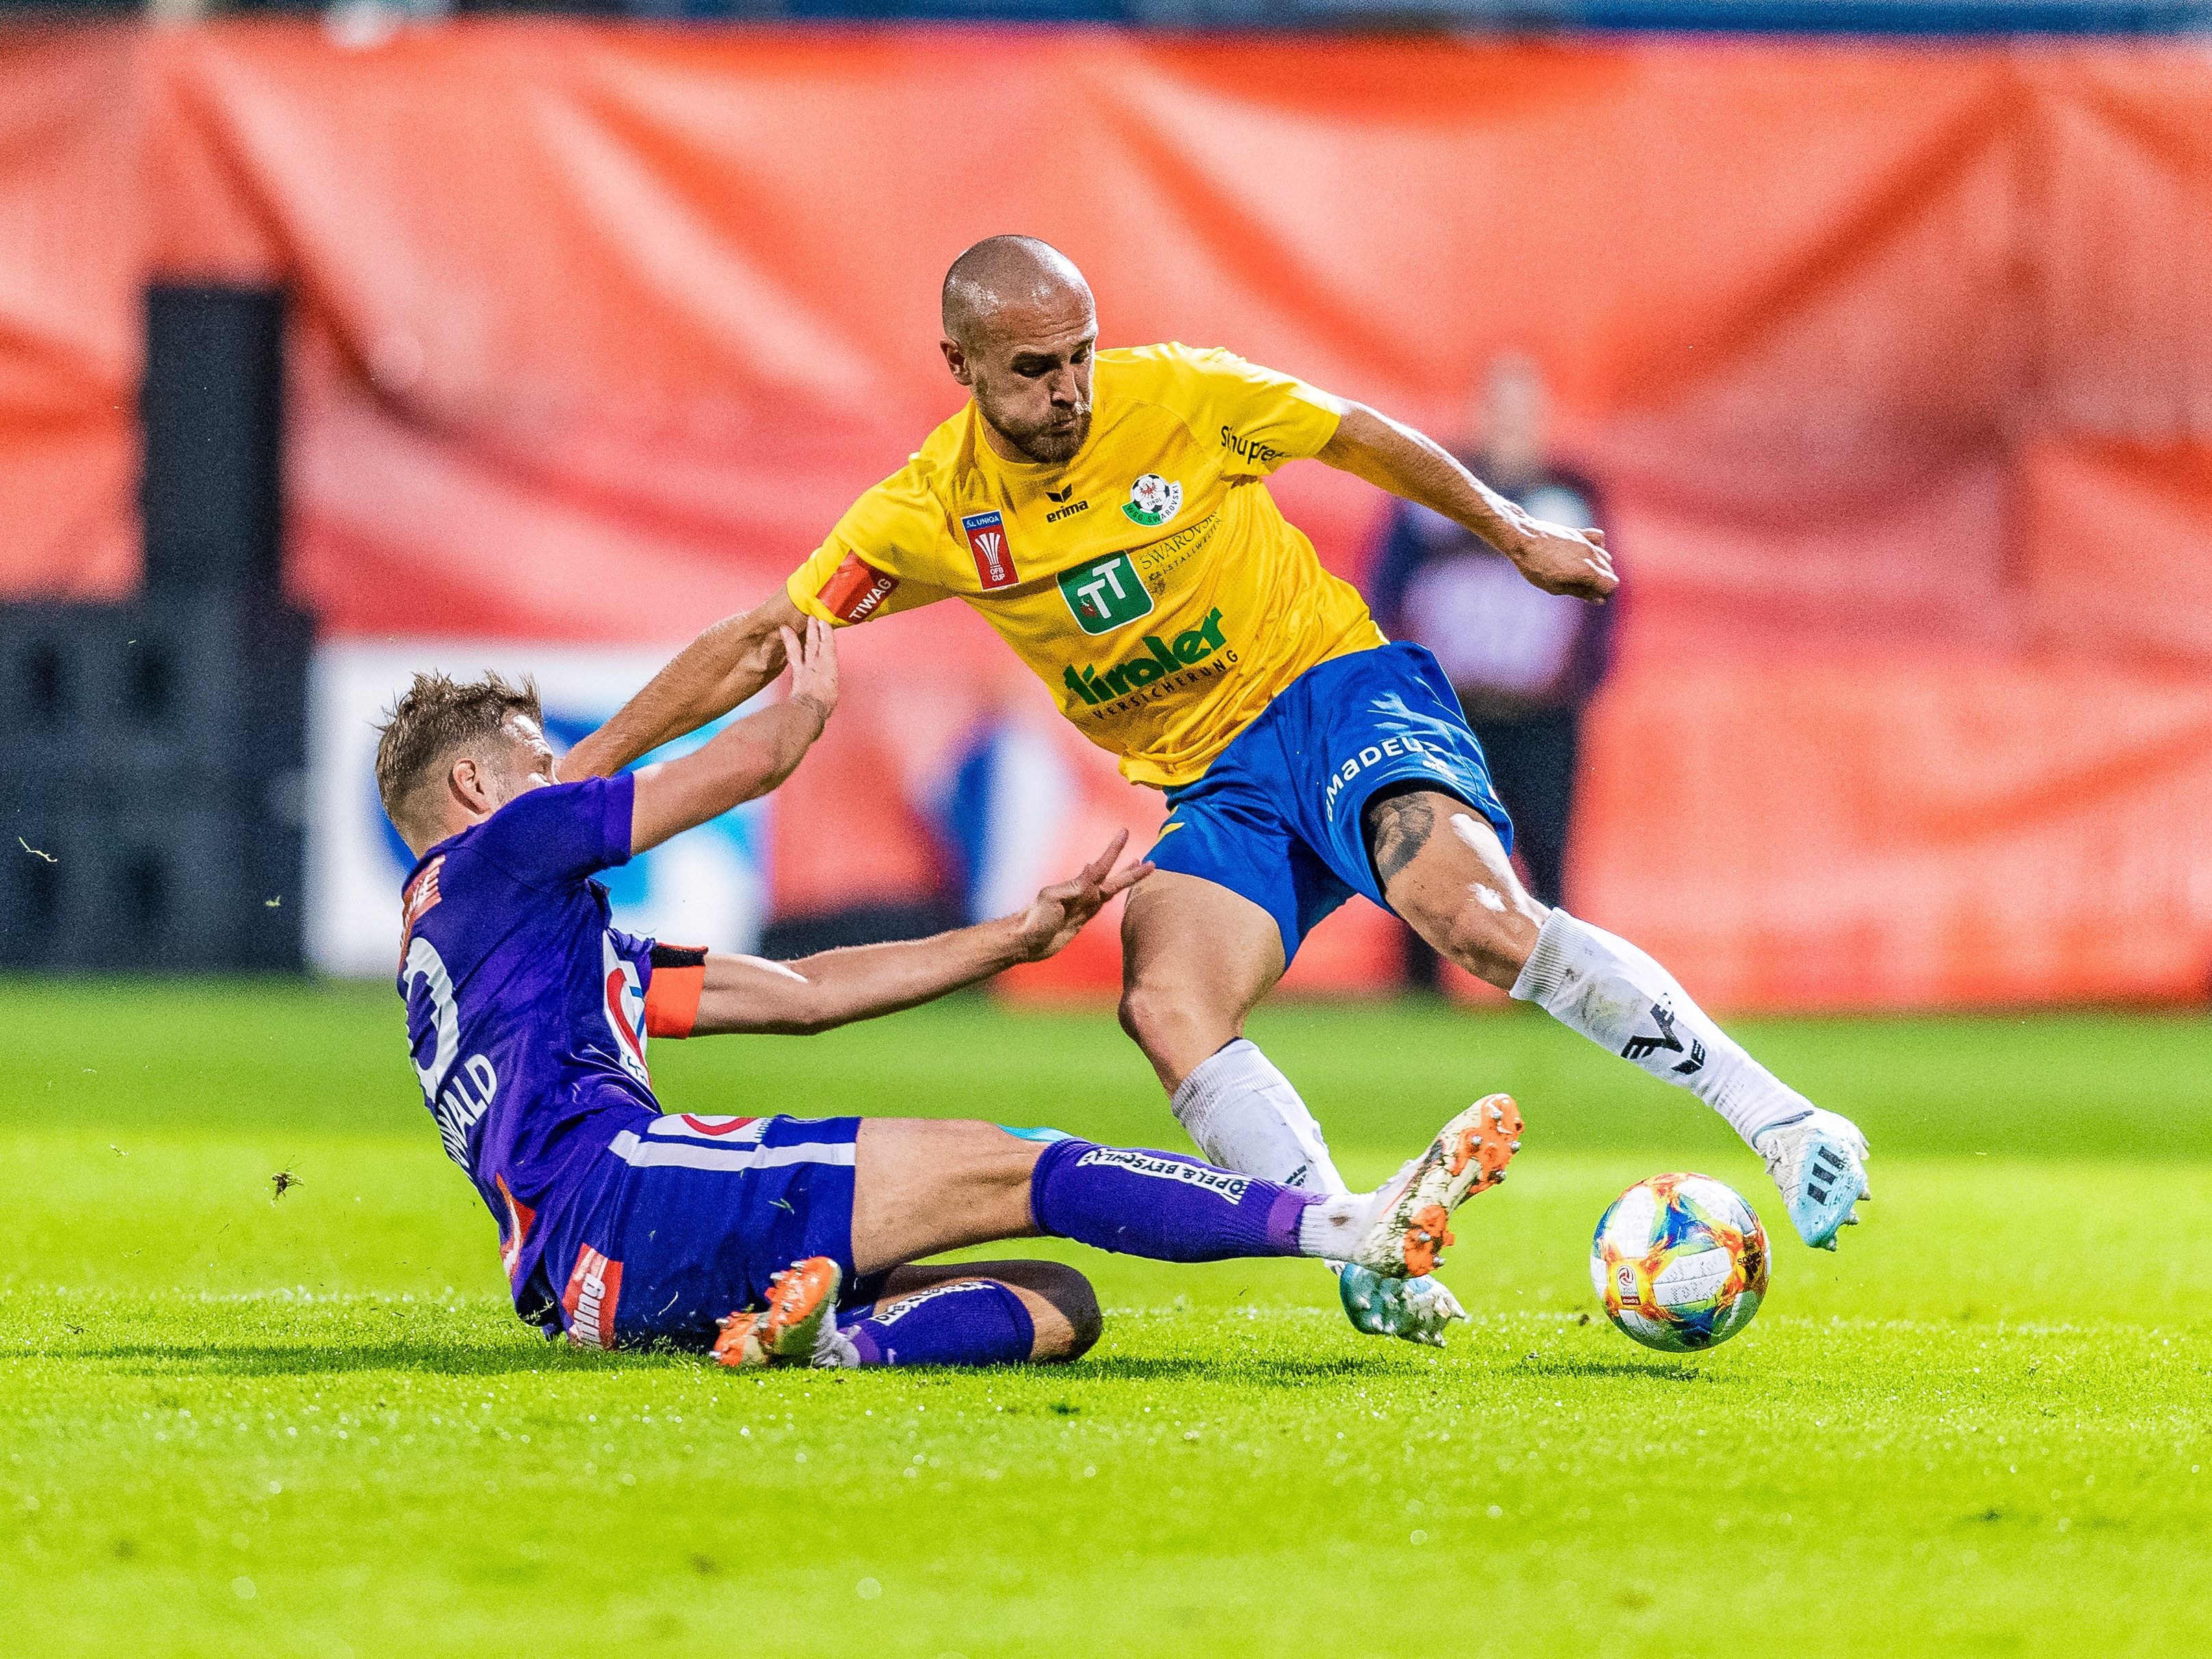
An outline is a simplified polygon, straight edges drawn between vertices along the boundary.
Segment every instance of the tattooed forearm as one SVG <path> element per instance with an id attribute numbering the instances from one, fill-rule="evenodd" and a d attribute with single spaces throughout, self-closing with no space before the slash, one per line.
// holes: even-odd
<path id="1" fill-rule="evenodd" d="M 1385 888 L 1417 856 L 1435 829 L 1435 812 L 1426 793 L 1400 793 L 1382 795 L 1367 804 L 1364 816 L 1366 837 L 1378 878 Z"/>

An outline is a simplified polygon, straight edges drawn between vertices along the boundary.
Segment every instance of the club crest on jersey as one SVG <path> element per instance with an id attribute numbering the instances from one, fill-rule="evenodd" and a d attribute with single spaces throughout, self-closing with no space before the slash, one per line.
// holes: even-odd
<path id="1" fill-rule="evenodd" d="M 1018 580 L 1007 534 L 1000 512 L 992 510 L 963 516 L 961 521 L 982 590 L 990 591 L 1015 585 Z"/>
<path id="2" fill-rule="evenodd" d="M 1173 518 L 1181 507 L 1183 492 L 1181 483 L 1152 472 L 1139 477 L 1130 487 L 1129 498 L 1121 509 L 1133 523 L 1148 527 L 1159 526 Z"/>
<path id="3" fill-rule="evenodd" d="M 1154 602 L 1127 553 L 1122 553 L 1060 573 L 1056 580 L 1065 602 L 1084 632 L 1093 635 L 1106 634 L 1152 612 Z"/>

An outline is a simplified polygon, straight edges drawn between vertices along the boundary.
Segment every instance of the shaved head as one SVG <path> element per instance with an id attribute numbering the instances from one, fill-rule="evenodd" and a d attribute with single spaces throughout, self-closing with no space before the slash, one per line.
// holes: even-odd
<path id="1" fill-rule="evenodd" d="M 990 447 L 1006 459 L 1029 464 L 1062 465 L 1080 452 L 1091 427 L 1091 369 L 1097 331 L 1092 295 L 1079 270 L 1064 254 L 1037 238 L 1008 234 L 988 238 L 963 252 L 947 272 L 941 293 L 942 351 L 954 378 L 972 392 Z"/>
<path id="2" fill-rule="evenodd" d="M 1002 313 L 1055 309 L 1075 302 L 1087 307 L 1092 303 L 1089 285 L 1071 259 L 1042 240 L 1024 235 L 1004 234 L 984 239 L 963 252 L 948 270 L 941 291 L 941 320 L 945 337 L 968 346 L 977 338 L 977 331 L 992 329 Z"/>

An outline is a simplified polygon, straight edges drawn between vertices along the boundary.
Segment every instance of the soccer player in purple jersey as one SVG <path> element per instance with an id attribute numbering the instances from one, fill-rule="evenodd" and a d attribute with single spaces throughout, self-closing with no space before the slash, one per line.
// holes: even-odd
<path id="1" fill-rule="evenodd" d="M 1451 1238 L 1446 1223 L 1459 1201 L 1502 1179 L 1521 1126 L 1511 1100 L 1494 1095 L 1459 1113 L 1394 1180 L 1370 1194 L 1312 1194 L 1163 1152 L 1109 1148 L 1046 1131 L 1018 1133 L 985 1122 L 887 1118 L 662 1115 L 646 1066 L 649 1036 L 815 1031 L 912 1006 L 1063 948 L 1109 899 L 1150 874 L 1149 864 L 1115 866 L 1125 836 L 1072 879 L 1044 889 L 1021 915 L 926 939 L 830 951 L 787 964 L 659 944 L 615 929 L 596 873 L 775 787 L 797 765 L 836 707 L 837 672 L 828 624 L 815 619 L 782 640 L 793 680 L 785 701 L 732 725 L 693 753 L 628 773 L 562 783 L 531 685 L 418 675 L 380 733 L 376 775 L 386 811 L 418 858 L 403 889 L 402 994 L 414 1065 L 446 1146 L 498 1219 L 503 1261 L 520 1316 L 593 1348 L 666 1342 L 738 1364 L 981 1364 L 1073 1358 L 1097 1340 L 1100 1317 L 1087 1281 L 1060 1264 L 1023 1261 L 919 1267 L 920 1257 L 997 1240 L 1048 1234 L 1170 1261 L 1297 1255 L 1358 1262 L 1387 1277 L 1428 1273 Z"/>

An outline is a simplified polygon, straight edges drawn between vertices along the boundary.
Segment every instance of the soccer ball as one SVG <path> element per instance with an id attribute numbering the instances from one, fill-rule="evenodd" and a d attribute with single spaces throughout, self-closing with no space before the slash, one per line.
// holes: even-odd
<path id="1" fill-rule="evenodd" d="M 1740 1332 L 1755 1315 L 1767 1286 L 1769 1252 L 1765 1230 L 1746 1200 L 1728 1186 L 1705 1175 L 1678 1173 L 1656 1176 L 1631 1187 L 1606 1210 L 1595 1231 L 1590 1261 L 1593 1285 L 1613 1324 L 1635 1340 L 1654 1349 L 1678 1352 L 1710 1349 Z"/>

